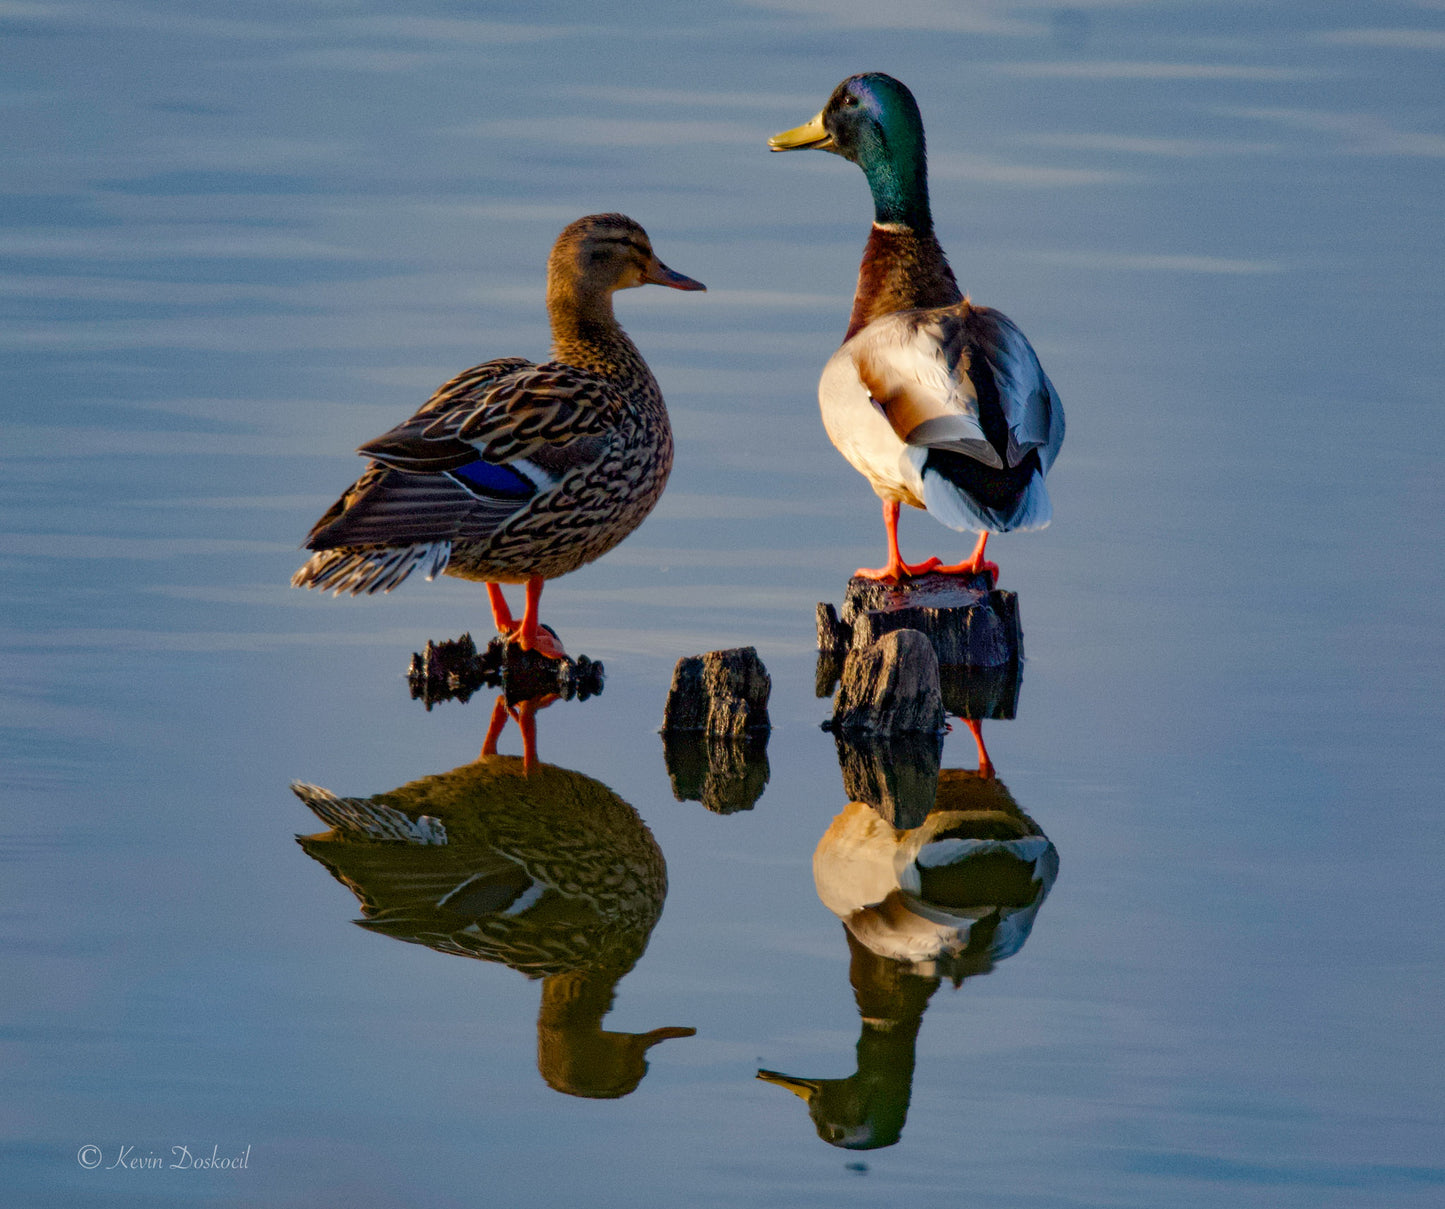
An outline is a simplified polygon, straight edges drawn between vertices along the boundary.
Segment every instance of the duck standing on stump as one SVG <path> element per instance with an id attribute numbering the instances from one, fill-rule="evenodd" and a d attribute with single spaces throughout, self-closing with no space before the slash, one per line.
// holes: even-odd
<path id="1" fill-rule="evenodd" d="M 389 591 L 416 569 L 486 582 L 497 630 L 526 649 L 559 659 L 565 652 L 552 634 L 537 624 L 543 582 L 573 571 L 605 554 L 638 526 L 657 503 L 672 467 L 673 441 L 664 401 L 652 373 L 613 315 L 613 292 L 650 283 L 693 292 L 706 287 L 660 263 L 642 226 L 621 214 L 599 214 L 576 220 L 559 235 L 548 262 L 547 299 L 555 359 L 538 365 L 516 357 L 493 360 L 467 370 L 439 388 L 411 419 L 358 449 L 372 464 L 312 528 L 304 545 L 317 553 L 292 577 L 292 585 L 354 594 Z M 526 583 L 522 622 L 514 621 L 501 590 L 501 583 Z"/>
<path id="2" fill-rule="evenodd" d="M 997 566 L 983 558 L 989 533 L 1044 527 L 1052 515 L 1044 480 L 1064 438 L 1064 417 L 1060 402 L 1026 337 L 1005 315 L 973 304 L 962 294 L 934 232 L 929 205 L 923 125 L 916 101 L 902 82 L 880 73 L 865 73 L 844 80 L 811 122 L 771 137 L 771 150 L 822 149 L 857 163 L 868 178 L 875 209 L 845 340 L 821 373 L 819 395 L 824 424 L 833 443 L 881 496 L 888 543 L 888 563 L 879 569 L 858 569 L 858 576 L 893 581 L 927 572 L 997 575 Z M 903 503 L 925 509 L 951 528 L 980 532 L 978 544 L 969 560 L 947 567 L 936 557 L 911 566 L 900 558 L 896 526 Z"/>

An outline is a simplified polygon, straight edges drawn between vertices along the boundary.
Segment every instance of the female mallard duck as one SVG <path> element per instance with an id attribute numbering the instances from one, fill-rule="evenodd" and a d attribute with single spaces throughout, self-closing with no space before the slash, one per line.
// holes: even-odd
<path id="1" fill-rule="evenodd" d="M 1064 418 L 1059 399 L 1024 335 L 1006 316 L 964 298 L 934 233 L 928 199 L 924 134 L 917 103 L 905 85 L 882 73 L 864 73 L 843 81 L 811 122 L 771 137 L 771 150 L 822 149 L 858 163 L 868 180 L 876 210 L 844 343 L 823 369 L 818 392 L 829 439 L 881 496 L 888 543 L 887 566 L 857 571 L 863 577 L 892 580 L 931 571 L 997 576 L 997 567 L 983 558 L 989 533 L 1044 527 L 1052 516 L 1044 480 L 1064 438 Z M 915 565 L 904 564 L 898 549 L 897 522 L 903 504 L 925 509 L 951 528 L 980 532 L 977 548 L 967 561 L 947 567 L 936 557 Z"/>
<path id="2" fill-rule="evenodd" d="M 599 558 L 637 527 L 657 503 L 670 472 L 674 446 L 664 402 L 650 369 L 613 315 L 613 292 L 650 283 L 688 291 L 706 288 L 660 263 L 642 226 L 618 213 L 580 218 L 560 233 L 548 262 L 547 302 L 553 341 L 553 360 L 539 365 L 511 356 L 470 368 L 439 388 L 411 419 L 358 449 L 373 463 L 312 528 L 304 545 L 318 552 L 292 577 L 292 584 L 355 594 L 391 590 L 417 568 L 486 583 L 497 629 L 527 649 L 558 658 L 563 650 L 545 629 L 539 633 L 537 613 L 543 583 Z M 526 583 L 524 617 L 514 621 L 499 584 Z"/>
<path id="3" fill-rule="evenodd" d="M 527 758 L 497 755 L 496 740 L 506 706 L 499 706 L 482 756 L 470 764 L 365 798 L 341 797 L 315 785 L 293 782 L 293 791 L 331 830 L 298 839 L 304 850 L 358 896 L 363 928 L 445 953 L 505 964 L 543 983 L 537 1030 L 538 1068 L 550 1086 L 571 1095 L 613 1098 L 632 1092 L 647 1071 L 647 1051 L 667 1039 L 694 1035 L 691 1027 L 663 1027 L 636 1034 L 603 1028 L 618 985 L 641 957 L 663 909 L 668 882 L 664 855 L 636 810 L 589 775 L 535 760 L 534 739 L 527 737 Z"/>

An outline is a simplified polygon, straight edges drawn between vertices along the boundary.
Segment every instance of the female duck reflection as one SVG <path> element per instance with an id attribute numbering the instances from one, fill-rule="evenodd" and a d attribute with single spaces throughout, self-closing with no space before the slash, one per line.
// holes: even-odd
<path id="1" fill-rule="evenodd" d="M 1058 872 L 1057 850 L 994 774 L 980 744 L 981 770 L 941 769 L 934 808 L 917 827 L 897 829 L 868 804 L 853 801 L 833 821 L 814 853 L 814 879 L 821 901 L 843 921 L 851 958 L 850 976 L 863 1026 L 857 1046 L 857 1072 L 847 1078 L 813 1079 L 760 1069 L 758 1078 L 789 1089 L 805 1101 L 821 1139 L 846 1149 L 879 1149 L 899 1142 L 910 1102 L 917 1034 L 930 997 L 946 977 L 958 988 L 965 978 L 985 973 L 1021 948 Z"/>
<path id="2" fill-rule="evenodd" d="M 508 708 L 499 698 L 481 757 L 467 765 L 367 798 L 341 798 L 320 787 L 297 782 L 291 788 L 331 830 L 297 841 L 361 900 L 361 927 L 443 952 L 503 963 L 543 983 L 538 1026 L 538 1067 L 545 1081 L 557 1091 L 582 1097 L 617 1098 L 633 1092 L 647 1071 L 646 1051 L 665 1039 L 694 1035 L 694 1028 L 660 1028 L 639 1035 L 602 1029 L 618 983 L 642 956 L 668 891 L 664 856 L 639 814 L 604 785 L 588 776 L 536 760 L 533 715 L 541 702 L 523 702 L 517 713 L 528 753 L 520 758 L 495 753 Z"/>

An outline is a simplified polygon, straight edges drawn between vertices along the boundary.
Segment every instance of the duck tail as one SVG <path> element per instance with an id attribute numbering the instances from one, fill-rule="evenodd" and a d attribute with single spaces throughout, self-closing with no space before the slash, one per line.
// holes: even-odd
<path id="1" fill-rule="evenodd" d="M 292 792 L 323 822 L 335 831 L 351 837 L 383 842 L 396 842 L 424 845 L 447 844 L 447 833 L 444 824 L 437 818 L 424 814 L 415 819 L 381 803 L 357 798 L 342 798 L 321 787 L 295 780 L 291 785 Z"/>
<path id="2" fill-rule="evenodd" d="M 449 540 L 395 547 L 342 547 L 318 551 L 291 577 L 291 586 L 331 590 L 336 595 L 346 594 L 355 595 L 390 591 L 416 570 L 422 569 L 428 581 L 443 572 L 451 559 L 452 544 Z"/>
<path id="3" fill-rule="evenodd" d="M 1037 455 L 1032 450 L 1020 468 L 1000 473 L 961 454 L 924 448 L 909 450 L 922 479 L 926 510 L 942 523 L 957 530 L 997 532 L 1040 529 L 1048 525 L 1052 516 L 1051 504 Z M 1017 472 L 1025 466 L 1030 467 L 1024 475 Z"/>

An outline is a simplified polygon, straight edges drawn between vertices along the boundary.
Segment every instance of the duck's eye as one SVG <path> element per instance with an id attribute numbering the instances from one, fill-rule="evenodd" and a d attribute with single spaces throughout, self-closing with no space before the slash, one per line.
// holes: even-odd
<path id="1" fill-rule="evenodd" d="M 590 252 L 590 262 L 594 264 L 602 262 L 610 258 L 610 254 L 607 250 L 597 249 Z"/>
<path id="2" fill-rule="evenodd" d="M 846 94 L 843 103 L 845 107 L 851 108 L 855 107 L 859 104 L 857 97 L 851 94 Z"/>

